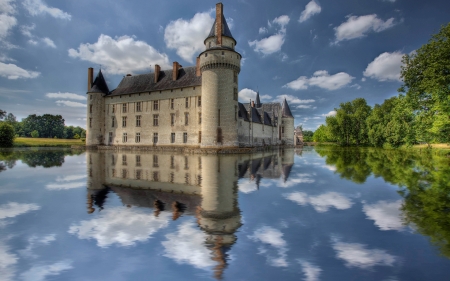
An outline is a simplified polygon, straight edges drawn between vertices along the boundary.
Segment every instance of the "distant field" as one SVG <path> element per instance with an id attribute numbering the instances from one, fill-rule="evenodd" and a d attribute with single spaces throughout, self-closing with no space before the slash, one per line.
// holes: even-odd
<path id="1" fill-rule="evenodd" d="M 26 138 L 20 137 L 15 139 L 14 143 L 14 147 L 69 147 L 73 145 L 83 145 L 86 143 L 79 139 L 62 139 L 40 138 Z"/>
<path id="2" fill-rule="evenodd" d="M 450 149 L 450 145 L 448 144 L 431 144 L 432 148 L 439 149 Z M 415 145 L 412 147 L 417 148 L 427 148 L 427 145 L 426 144 L 422 144 L 420 145 Z"/>

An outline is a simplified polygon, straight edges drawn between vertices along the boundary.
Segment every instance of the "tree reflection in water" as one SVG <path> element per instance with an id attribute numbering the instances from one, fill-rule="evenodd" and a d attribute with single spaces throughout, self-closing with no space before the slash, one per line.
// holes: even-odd
<path id="1" fill-rule="evenodd" d="M 50 149 L 48 150 L 40 148 L 38 149 L 4 149 L 0 150 L 0 172 L 6 170 L 6 168 L 11 169 L 15 166 L 17 160 L 21 160 L 25 164 L 33 168 L 41 166 L 45 168 L 56 167 L 54 166 L 60 167 L 64 162 L 65 156 L 78 155 L 84 152 L 83 151 L 66 149 Z"/>
<path id="2" fill-rule="evenodd" d="M 410 225 L 420 233 L 429 236 L 433 244 L 437 246 L 443 255 L 450 258 L 450 158 L 437 155 L 433 152 L 428 150 L 416 151 L 375 149 L 369 148 L 352 148 L 330 147 L 331 148 L 316 149 L 320 156 L 325 157 L 327 165 L 333 165 L 342 178 L 350 180 L 356 183 L 364 183 L 369 176 L 381 177 L 387 182 L 400 187 L 398 193 L 405 199 L 401 209 L 404 215 L 406 225 Z"/>

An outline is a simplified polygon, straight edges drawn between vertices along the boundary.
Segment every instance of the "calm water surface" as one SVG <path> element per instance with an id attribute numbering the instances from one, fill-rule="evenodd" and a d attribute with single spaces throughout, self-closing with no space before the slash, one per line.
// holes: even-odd
<path id="1" fill-rule="evenodd" d="M 309 281 L 328 280 L 450 280 L 450 159 L 426 153 L 412 153 L 371 149 L 307 148 L 300 150 L 290 149 L 246 155 L 227 155 L 219 156 L 116 152 L 74 152 L 63 150 L 17 150 L 0 152 L 0 280 L 305 280 Z"/>

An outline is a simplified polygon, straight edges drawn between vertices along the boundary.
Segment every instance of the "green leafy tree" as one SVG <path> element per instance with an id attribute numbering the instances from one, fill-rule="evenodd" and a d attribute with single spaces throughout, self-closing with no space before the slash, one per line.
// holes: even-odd
<path id="1" fill-rule="evenodd" d="M 303 141 L 306 142 L 311 142 L 313 141 L 313 137 L 314 133 L 315 132 L 306 130 L 302 132 L 303 134 Z"/>
<path id="2" fill-rule="evenodd" d="M 5 117 L 7 112 L 0 109 L 0 120 L 1 120 Z"/>
<path id="3" fill-rule="evenodd" d="M 36 130 L 35 130 L 31 132 L 31 136 L 34 138 L 38 138 L 39 136 L 39 132 Z"/>
<path id="4" fill-rule="evenodd" d="M 6 122 L 0 122 L 0 147 L 9 147 L 13 146 L 15 135 L 14 127 Z"/>
<path id="5" fill-rule="evenodd" d="M 328 142 L 333 141 L 333 139 L 328 127 L 322 124 L 319 127 L 314 133 L 313 138 L 314 142 Z"/>
<path id="6" fill-rule="evenodd" d="M 429 143 L 434 141 L 443 142 L 450 142 L 450 39 L 450 23 L 445 26 L 442 26 L 439 32 L 431 37 L 428 43 L 419 48 L 415 53 L 404 55 L 401 76 L 404 82 L 399 91 L 404 92 L 417 117 L 416 133 L 420 141 Z"/>

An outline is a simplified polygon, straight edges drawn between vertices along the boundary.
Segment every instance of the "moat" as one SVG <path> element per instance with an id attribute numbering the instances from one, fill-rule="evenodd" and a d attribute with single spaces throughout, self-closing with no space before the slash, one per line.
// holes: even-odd
<path id="1" fill-rule="evenodd" d="M 175 154 L 167 152 L 87 151 L 40 149 L 0 150 L 0 276 L 5 280 L 277 280 L 447 280 L 450 273 L 450 159 L 424 151 L 403 151 L 372 149 L 346 149 L 334 147 L 307 147 L 234 155 Z"/>

